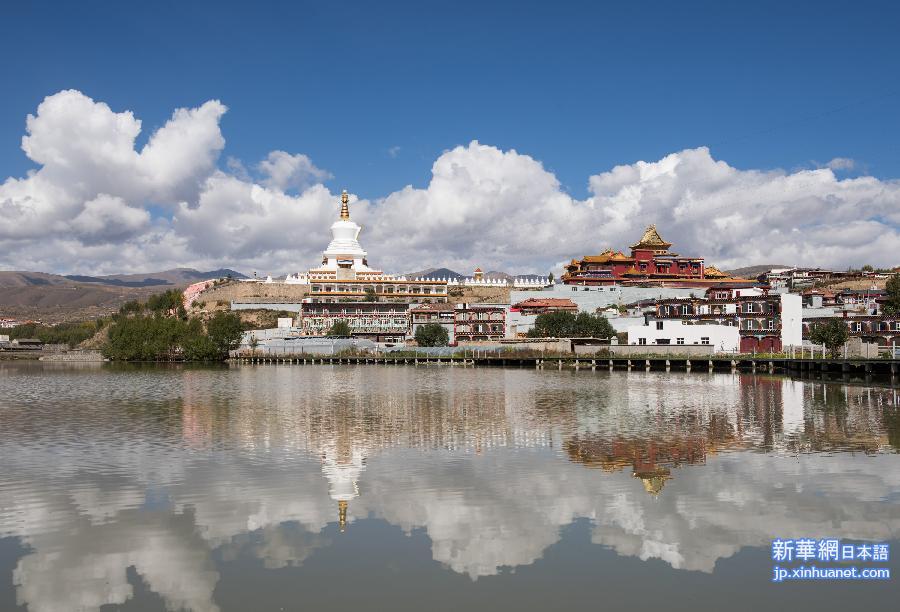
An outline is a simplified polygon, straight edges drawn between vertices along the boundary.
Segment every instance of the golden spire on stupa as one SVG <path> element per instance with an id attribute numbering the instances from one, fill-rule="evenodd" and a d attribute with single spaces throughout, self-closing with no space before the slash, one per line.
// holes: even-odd
<path id="1" fill-rule="evenodd" d="M 346 529 L 347 516 L 347 512 L 348 502 L 344 500 L 340 500 L 338 503 L 339 517 L 339 526 L 340 532 L 344 532 Z"/>
<path id="2" fill-rule="evenodd" d="M 340 218 L 343 220 L 348 220 L 350 219 L 348 203 L 349 203 L 349 196 L 346 190 L 343 190 L 341 197 L 341 205 Z"/>

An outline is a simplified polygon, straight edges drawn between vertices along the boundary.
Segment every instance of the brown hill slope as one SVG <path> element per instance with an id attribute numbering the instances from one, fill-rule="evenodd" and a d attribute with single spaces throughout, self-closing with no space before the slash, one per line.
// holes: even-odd
<path id="1" fill-rule="evenodd" d="M 176 287 L 183 287 L 198 280 L 217 277 L 218 272 L 233 272 L 225 271 L 200 272 L 190 269 L 178 269 L 142 274 L 99 277 L 76 276 L 70 277 L 38 272 L 18 271 L 0 271 L 0 317 L 21 320 L 39 320 L 45 323 L 90 319 L 110 314 L 118 310 L 123 303 L 136 299 L 144 300 L 151 295 Z"/>

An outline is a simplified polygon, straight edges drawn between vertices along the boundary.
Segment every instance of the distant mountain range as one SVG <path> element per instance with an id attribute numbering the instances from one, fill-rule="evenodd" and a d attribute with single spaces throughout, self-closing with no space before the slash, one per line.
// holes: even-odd
<path id="1" fill-rule="evenodd" d="M 97 283 L 125 287 L 144 287 L 168 285 L 187 285 L 204 280 L 229 277 L 239 279 L 248 277 L 231 269 L 220 269 L 204 272 L 189 268 L 177 268 L 168 271 L 140 274 L 123 274 L 100 276 L 66 275 L 65 278 L 74 281 L 84 283 Z"/>
<path id="2" fill-rule="evenodd" d="M 430 268 L 420 271 L 407 273 L 403 276 L 410 278 L 443 279 L 445 278 L 456 279 L 467 277 L 471 278 L 473 274 L 462 274 L 447 268 Z M 489 271 L 484 274 L 485 278 L 492 279 L 532 279 L 543 278 L 543 275 L 530 274 L 518 275 L 511 275 L 507 273 L 498 271 Z"/>
<path id="3" fill-rule="evenodd" d="M 764 265 L 759 265 L 749 266 L 731 270 L 725 271 L 724 272 L 732 276 L 742 278 L 748 278 L 752 279 L 772 269 L 783 268 L 789 268 L 793 266 L 778 264 L 766 264 Z"/>

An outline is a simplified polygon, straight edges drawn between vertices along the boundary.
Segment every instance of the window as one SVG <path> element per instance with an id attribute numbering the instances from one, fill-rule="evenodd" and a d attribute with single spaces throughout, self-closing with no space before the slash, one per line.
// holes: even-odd
<path id="1" fill-rule="evenodd" d="M 708 337 L 701 337 L 701 344 L 705 345 L 709 345 L 710 343 L 710 338 Z"/>
<path id="2" fill-rule="evenodd" d="M 676 344 L 680 345 L 684 345 L 685 343 L 685 339 L 683 338 L 677 338 L 676 340 Z"/>
<path id="3" fill-rule="evenodd" d="M 656 329 L 658 330 L 662 330 L 663 328 L 663 322 L 661 321 L 657 321 L 656 324 Z"/>
<path id="4" fill-rule="evenodd" d="M 641 345 L 646 345 L 647 343 L 647 339 L 645 338 L 639 338 L 638 340 L 638 344 Z"/>
<path id="5" fill-rule="evenodd" d="M 768 329 L 771 330 L 775 329 L 775 323 L 774 319 L 769 319 L 767 325 L 768 325 Z"/>
<path id="6" fill-rule="evenodd" d="M 691 314 L 691 310 L 689 306 L 687 305 L 683 305 L 682 308 L 682 315 L 689 315 Z"/>

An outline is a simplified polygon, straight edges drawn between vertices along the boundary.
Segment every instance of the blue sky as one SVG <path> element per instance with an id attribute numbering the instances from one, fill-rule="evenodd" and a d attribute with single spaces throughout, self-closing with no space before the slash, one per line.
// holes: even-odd
<path id="1" fill-rule="evenodd" d="M 547 273 L 574 257 L 629 245 L 652 222 L 679 252 L 699 256 L 724 269 L 765 263 L 837 267 L 900 264 L 900 35 L 900 8 L 895 3 L 799 2 L 193 2 L 13 2 L 4 7 L 4 36 L 0 38 L 0 217 L 0 268 L 86 273 L 141 271 L 184 266 L 284 273 L 303 271 L 320 259 L 341 188 L 350 191 L 370 261 L 390 273 L 437 267 Z"/>
<path id="2" fill-rule="evenodd" d="M 15 2 L 5 5 L 5 34 L 0 40 L 4 92 L 0 99 L 0 165 L 7 176 L 20 176 L 35 165 L 19 150 L 25 119 L 47 94 L 74 87 L 118 111 L 129 109 L 145 122 L 139 144 L 176 109 L 217 98 L 230 108 L 221 123 L 229 155 L 253 164 L 274 149 L 305 153 L 335 177 L 326 183 L 333 189 L 347 188 L 365 197 L 380 197 L 407 184 L 423 187 L 440 152 L 473 139 L 540 159 L 574 197 L 585 197 L 588 176 L 619 164 L 655 160 L 674 151 L 707 144 L 713 156 L 739 168 L 797 168 L 843 156 L 857 160 L 859 170 L 881 177 L 896 177 L 900 154 L 899 10 L 897 3 L 565 2 L 206 2 Z"/>

